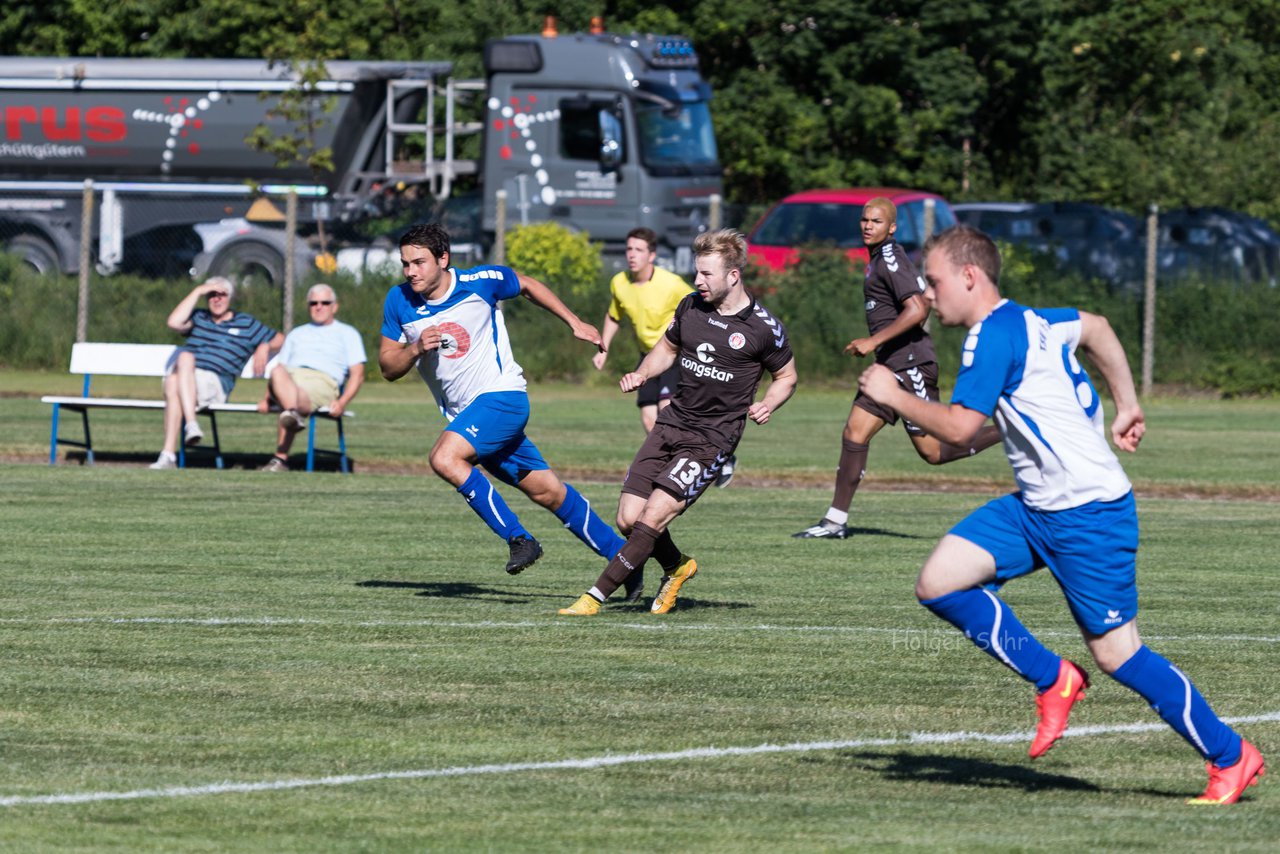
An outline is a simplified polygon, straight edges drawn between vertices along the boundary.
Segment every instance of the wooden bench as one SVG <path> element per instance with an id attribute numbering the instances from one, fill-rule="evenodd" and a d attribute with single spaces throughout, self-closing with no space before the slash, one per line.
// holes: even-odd
<path id="1" fill-rule="evenodd" d="M 58 444 L 84 449 L 88 465 L 95 462 L 89 419 L 90 410 L 102 408 L 164 410 L 164 400 L 90 397 L 90 386 L 93 375 L 163 377 L 177 349 L 174 345 L 111 343 L 74 343 L 69 373 L 84 375 L 82 396 L 44 396 L 41 401 L 52 405 L 50 444 L 50 465 L 56 465 Z M 342 473 L 350 473 L 350 467 L 345 445 L 345 434 L 342 419 L 330 415 L 328 407 L 323 407 L 308 416 L 306 471 L 313 472 L 316 455 L 337 457 Z M 224 403 L 198 409 L 199 413 L 210 418 L 212 445 L 217 468 L 222 469 L 224 465 L 217 424 L 217 415 L 228 413 L 258 413 L 257 404 L 241 403 Z M 316 418 L 331 420 L 337 425 L 338 450 L 315 447 Z M 59 433 L 61 412 L 65 409 L 80 413 L 83 427 L 83 439 L 62 438 Z M 180 440 L 178 448 L 178 467 L 185 467 L 186 448 Z M 251 360 L 241 372 L 241 378 L 254 378 Z M 348 410 L 343 416 L 354 415 Z"/>

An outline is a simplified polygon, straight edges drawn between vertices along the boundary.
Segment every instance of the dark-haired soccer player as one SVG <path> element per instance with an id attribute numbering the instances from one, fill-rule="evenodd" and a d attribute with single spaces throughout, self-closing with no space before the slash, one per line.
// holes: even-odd
<path id="1" fill-rule="evenodd" d="M 988 417 L 995 417 L 1019 490 L 974 511 L 941 539 L 921 570 L 915 589 L 920 603 L 961 630 L 983 650 L 1036 686 L 1039 723 L 1028 753 L 1033 759 L 1046 753 L 1065 732 L 1070 711 L 1090 684 L 1085 670 L 1042 646 L 993 590 L 1002 583 L 1047 566 L 1061 588 L 1095 662 L 1104 672 L 1142 697 L 1208 762 L 1209 782 L 1205 792 L 1189 804 L 1233 804 L 1264 772 L 1260 751 L 1222 722 L 1183 672 L 1141 642 L 1136 625 L 1138 522 L 1131 484 L 1106 439 L 1102 404 L 1076 353 L 1083 352 L 1101 372 L 1116 403 L 1110 438 L 1120 450 L 1135 452 L 1146 428 L 1123 347 L 1105 318 L 1071 308 L 1031 309 L 1002 298 L 998 286 L 1001 258 L 992 240 L 974 229 L 959 226 L 935 236 L 926 244 L 927 298 L 944 324 L 969 328 L 951 404 L 924 400 L 903 389 L 888 368 L 875 364 L 860 376 L 860 390 L 945 442 L 960 445 L 973 440 Z"/>
<path id="2" fill-rule="evenodd" d="M 877 197 L 864 204 L 860 223 L 862 235 L 869 254 L 863 287 L 864 302 L 869 336 L 851 341 L 844 352 L 860 357 L 874 356 L 876 362 L 892 370 L 902 385 L 923 399 L 939 400 L 938 370 L 933 342 L 924 325 L 929 313 L 923 297 L 924 281 L 901 244 L 895 241 L 897 208 L 889 198 Z M 804 539 L 846 539 L 849 506 L 864 475 L 871 439 L 885 426 L 897 423 L 898 414 L 863 394 L 856 395 L 844 429 L 832 501 L 822 520 L 792 536 Z M 983 427 L 970 442 L 958 448 L 942 442 L 904 418 L 904 429 L 919 454 L 927 463 L 938 465 L 967 457 L 999 441 L 999 432 L 992 426 Z"/>
<path id="3" fill-rule="evenodd" d="M 476 464 L 546 508 L 596 553 L 609 560 L 623 544 L 620 536 L 594 513 L 586 499 L 557 477 L 524 432 L 530 409 L 522 368 L 514 359 L 499 302 L 522 296 L 564 321 L 580 340 L 599 346 L 601 338 L 596 328 L 583 322 L 543 283 L 503 266 L 485 266 L 459 271 L 449 267 L 450 240 L 444 228 L 435 223 L 413 227 L 400 239 L 400 254 L 406 281 L 391 288 L 385 299 L 379 360 L 383 378 L 397 380 L 416 366 L 449 423 L 433 447 L 429 458 L 434 472 L 455 487 L 475 513 L 510 546 L 506 572 L 517 574 L 540 558 L 542 549 Z"/>
<path id="4" fill-rule="evenodd" d="M 666 613 L 674 606 L 679 590 L 697 571 L 697 563 L 674 544 L 667 527 L 711 485 L 740 440 L 747 418 L 762 425 L 793 395 L 797 378 L 793 356 L 783 325 L 743 289 L 742 270 L 746 260 L 746 240 L 739 232 L 727 229 L 702 234 L 694 241 L 696 292 L 681 301 L 666 332 L 637 368 L 619 381 L 622 392 L 632 392 L 679 360 L 680 379 L 670 405 L 662 410 L 626 474 L 619 502 L 617 525 L 629 538 L 592 588 L 559 614 L 574 616 L 597 615 L 604 601 L 653 555 L 664 570 L 662 583 L 650 607 L 653 613 Z M 761 401 L 754 400 L 763 371 L 768 370 L 773 380 Z"/>

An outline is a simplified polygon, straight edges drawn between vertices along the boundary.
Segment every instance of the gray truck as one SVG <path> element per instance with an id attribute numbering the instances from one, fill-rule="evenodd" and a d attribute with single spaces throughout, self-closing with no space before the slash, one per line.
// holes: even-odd
<path id="1" fill-rule="evenodd" d="M 478 196 L 472 206 L 452 204 L 446 217 L 460 248 L 484 258 L 502 215 L 508 227 L 551 219 L 620 251 L 629 229 L 646 225 L 660 234 L 667 263 L 688 269 L 690 241 L 708 226 L 712 197 L 721 193 L 721 172 L 709 109 L 710 92 L 690 42 L 679 36 L 596 34 L 510 36 L 484 45 L 484 81 L 454 80 L 451 62 L 331 61 L 311 89 L 317 128 L 307 140 L 298 121 L 279 118 L 282 96 L 301 91 L 297 69 L 254 60 L 0 58 L 0 245 L 42 272 L 77 272 L 85 179 L 93 181 L 92 262 L 99 271 L 167 276 L 216 274 L 281 282 L 290 245 L 296 264 L 359 267 L 378 258 L 394 261 L 394 234 L 375 234 L 380 225 L 403 220 L 407 210 L 429 217 L 467 185 Z M 320 173 L 253 148 L 245 138 L 262 125 L 275 137 L 294 135 L 314 148 L 331 147 L 335 169 Z M 296 190 L 300 241 L 286 241 L 284 197 Z M 481 135 L 471 157 L 458 156 L 467 135 Z"/>

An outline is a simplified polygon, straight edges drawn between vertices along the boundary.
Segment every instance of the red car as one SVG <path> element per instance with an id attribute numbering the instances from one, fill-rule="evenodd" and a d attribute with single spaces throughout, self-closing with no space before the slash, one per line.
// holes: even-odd
<path id="1" fill-rule="evenodd" d="M 897 227 L 895 238 L 917 262 L 923 241 L 926 200 L 933 200 L 934 208 L 933 232 L 939 232 L 956 224 L 956 218 L 945 198 L 929 192 L 899 188 L 880 187 L 812 190 L 789 195 L 771 208 L 748 234 L 749 258 L 770 269 L 778 270 L 795 261 L 799 246 L 828 244 L 845 250 L 850 258 L 865 263 L 869 257 L 862 240 L 860 223 L 862 206 L 872 198 L 887 197 L 897 206 Z"/>

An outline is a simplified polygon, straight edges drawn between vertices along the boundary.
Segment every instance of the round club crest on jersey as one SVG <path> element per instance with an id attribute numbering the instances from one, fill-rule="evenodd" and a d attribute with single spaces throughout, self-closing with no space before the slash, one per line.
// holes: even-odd
<path id="1" fill-rule="evenodd" d="M 734 332 L 729 337 L 728 342 L 731 348 L 735 350 L 739 350 L 746 345 L 746 338 L 741 332 Z"/>
<path id="2" fill-rule="evenodd" d="M 459 324 L 452 322 L 441 323 L 438 328 L 441 336 L 440 353 L 443 358 L 456 359 L 465 356 L 470 347 L 470 337 L 468 332 Z"/>

